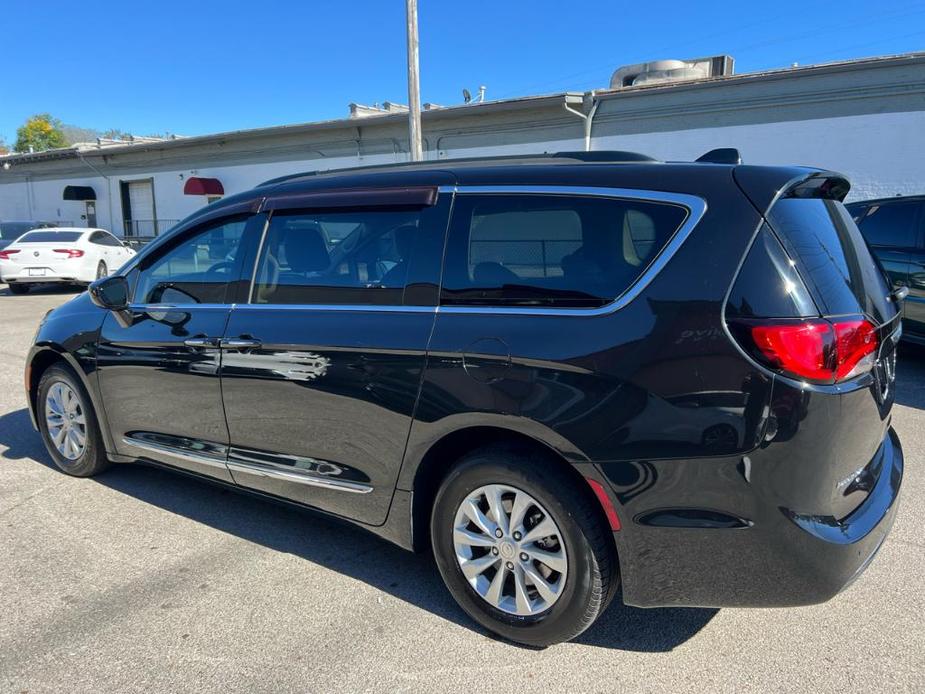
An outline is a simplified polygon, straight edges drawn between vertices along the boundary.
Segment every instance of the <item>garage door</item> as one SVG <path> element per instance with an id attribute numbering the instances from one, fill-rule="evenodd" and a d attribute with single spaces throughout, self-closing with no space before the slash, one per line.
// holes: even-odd
<path id="1" fill-rule="evenodd" d="M 128 193 L 130 208 L 130 216 L 132 223 L 132 233 L 139 236 L 150 236 L 156 234 L 156 219 L 153 187 L 153 183 L 150 179 L 146 180 L 128 182 Z"/>

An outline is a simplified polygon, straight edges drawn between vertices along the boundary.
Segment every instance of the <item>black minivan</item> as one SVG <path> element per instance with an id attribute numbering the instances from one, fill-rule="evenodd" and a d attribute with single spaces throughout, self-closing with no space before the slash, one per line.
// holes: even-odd
<path id="1" fill-rule="evenodd" d="M 909 293 L 904 306 L 903 339 L 925 345 L 925 195 L 866 200 L 845 205 L 855 220 L 876 258 L 880 261 L 895 289 L 904 286 Z"/>
<path id="2" fill-rule="evenodd" d="M 662 163 L 631 153 L 597 152 L 432 163 L 291 176 L 209 205 L 145 248 L 119 272 L 45 316 L 28 357 L 25 383 L 34 420 L 55 463 L 68 474 L 90 477 L 117 461 L 160 465 L 349 520 L 407 549 L 432 551 L 448 589 L 466 612 L 491 631 L 523 644 L 543 645 L 573 638 L 591 625 L 616 594 L 634 606 L 789 606 L 827 601 L 860 575 L 884 541 L 896 512 L 904 458 L 891 422 L 900 307 L 842 202 L 849 183 L 835 172 L 706 162 Z"/>

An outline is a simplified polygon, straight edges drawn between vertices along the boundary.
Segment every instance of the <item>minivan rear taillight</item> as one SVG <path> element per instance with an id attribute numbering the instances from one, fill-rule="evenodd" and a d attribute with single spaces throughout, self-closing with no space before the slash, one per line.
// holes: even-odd
<path id="1" fill-rule="evenodd" d="M 4 250 L 0 251 L 0 260 L 9 260 L 12 255 L 20 252 L 19 250 L 14 249 L 10 250 Z"/>
<path id="2" fill-rule="evenodd" d="M 866 319 L 829 320 L 814 319 L 797 321 L 759 321 L 737 324 L 735 332 L 737 337 L 751 353 L 771 368 L 789 376 L 817 383 L 832 383 L 849 379 L 871 370 L 879 343 L 875 327 Z"/>
<path id="3" fill-rule="evenodd" d="M 77 249 L 54 249 L 54 253 L 66 254 L 68 259 L 75 258 L 79 258 L 84 255 L 84 251 Z"/>

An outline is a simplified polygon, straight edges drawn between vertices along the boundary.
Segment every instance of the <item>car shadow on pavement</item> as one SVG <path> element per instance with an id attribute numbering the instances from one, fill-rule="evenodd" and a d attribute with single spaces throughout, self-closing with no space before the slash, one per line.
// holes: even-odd
<path id="1" fill-rule="evenodd" d="M 83 286 L 59 283 L 54 284 L 53 283 L 37 285 L 30 288 L 28 294 L 51 295 L 65 295 L 70 294 L 75 295 L 85 291 L 86 287 Z M 2 284 L 0 287 L 0 296 L 14 296 L 9 289 L 8 285 Z"/>
<path id="2" fill-rule="evenodd" d="M 486 636 L 492 636 L 469 619 L 456 604 L 446 590 L 430 555 L 407 552 L 365 531 L 329 517 L 250 496 L 225 487 L 158 468 L 141 465 L 118 465 L 88 483 L 98 483 L 146 503 L 277 551 L 293 555 L 364 582 L 393 596 Z M 686 608 L 641 609 L 625 606 L 618 595 L 602 617 L 575 641 L 586 645 L 630 651 L 658 652 L 669 651 L 691 638 L 711 620 L 718 610 Z M 0 466 L 4 459 L 33 459 L 57 472 L 38 435 L 32 428 L 27 411 L 22 409 L 0 417 L 0 452 Z"/>
<path id="3" fill-rule="evenodd" d="M 920 409 L 925 409 L 925 346 L 916 345 L 903 342 L 899 348 L 899 357 L 896 371 L 897 375 L 895 400 L 897 404 Z"/>
<path id="4" fill-rule="evenodd" d="M 27 409 L 23 408 L 0 416 L 0 461 L 29 459 L 36 460 L 56 470 L 46 451 L 39 435 L 33 427 Z"/>

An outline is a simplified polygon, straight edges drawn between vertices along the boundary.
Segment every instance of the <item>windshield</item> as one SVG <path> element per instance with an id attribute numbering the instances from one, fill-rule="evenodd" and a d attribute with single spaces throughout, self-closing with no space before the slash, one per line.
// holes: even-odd
<path id="1" fill-rule="evenodd" d="M 42 243 L 51 242 L 62 243 L 75 242 L 85 233 L 81 231 L 62 231 L 40 230 L 30 232 L 18 239 L 17 243 Z"/>

